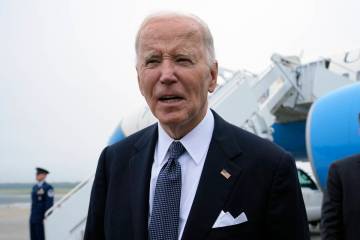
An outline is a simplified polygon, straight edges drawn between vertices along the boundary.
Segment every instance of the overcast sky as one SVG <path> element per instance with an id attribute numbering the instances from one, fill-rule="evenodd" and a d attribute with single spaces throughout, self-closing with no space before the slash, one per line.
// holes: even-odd
<path id="1" fill-rule="evenodd" d="M 294 1 L 290 0 L 206 1 L 182 0 L 174 1 L 133 1 L 46 0 L 40 1 L 0 0 L 0 182 L 22 182 L 33 181 L 35 166 L 41 166 L 50 170 L 49 181 L 78 181 L 86 178 L 95 171 L 98 157 L 103 147 L 123 116 L 144 103 L 138 91 L 134 63 L 134 40 L 136 31 L 141 21 L 147 14 L 161 10 L 176 10 L 194 13 L 204 19 L 208 24 L 214 35 L 216 52 L 220 66 L 235 70 L 245 69 L 258 74 L 269 66 L 272 53 L 279 53 L 285 55 L 297 55 L 303 52 L 304 57 L 313 58 L 360 48 L 360 32 L 358 27 L 360 20 L 360 2 L 356 0 L 306 0 Z"/>

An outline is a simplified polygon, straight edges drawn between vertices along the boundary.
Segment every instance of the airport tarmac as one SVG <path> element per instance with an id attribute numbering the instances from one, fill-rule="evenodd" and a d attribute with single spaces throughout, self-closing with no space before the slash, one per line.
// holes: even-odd
<path id="1" fill-rule="evenodd" d="M 28 226 L 29 228 L 29 215 L 30 211 L 29 207 L 25 207 L 20 205 L 6 205 L 4 206 L 0 206 L 0 240 L 27 240 L 30 238 L 29 231 Z"/>
<path id="2" fill-rule="evenodd" d="M 29 208 L 21 205 L 9 205 L 7 206 L 0 206 L 0 240 L 29 240 L 28 218 L 29 220 Z M 319 230 L 317 226 L 317 228 L 311 228 L 312 233 L 311 234 L 311 240 L 320 240 Z"/>

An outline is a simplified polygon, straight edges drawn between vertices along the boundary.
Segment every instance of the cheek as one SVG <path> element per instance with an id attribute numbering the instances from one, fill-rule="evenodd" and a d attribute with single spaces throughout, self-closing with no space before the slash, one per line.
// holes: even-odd
<path id="1" fill-rule="evenodd" d="M 209 85 L 205 82 L 200 86 L 199 87 L 199 92 L 198 94 L 199 98 L 203 99 L 201 100 L 207 99 L 209 89 Z"/>
<path id="2" fill-rule="evenodd" d="M 149 82 L 148 80 L 144 78 L 140 78 L 139 83 L 139 87 L 141 94 L 145 97 L 147 97 L 148 93 L 149 95 L 149 91 L 150 85 L 149 87 Z"/>
<path id="3" fill-rule="evenodd" d="M 154 87 L 155 85 L 148 81 L 144 80 L 141 82 L 140 89 L 141 93 L 145 99 L 148 104 L 149 105 L 153 105 L 155 101 L 153 95 L 154 97 Z"/>
<path id="4" fill-rule="evenodd" d="M 142 73 L 139 77 L 139 87 L 142 94 L 145 98 L 151 97 L 153 91 L 157 81 L 156 75 L 157 74 L 152 71 L 148 70 L 145 72 L 144 70 Z"/>

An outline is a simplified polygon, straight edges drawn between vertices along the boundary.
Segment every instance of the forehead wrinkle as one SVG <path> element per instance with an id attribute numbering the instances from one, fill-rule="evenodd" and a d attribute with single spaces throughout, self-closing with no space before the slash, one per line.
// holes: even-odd
<path id="1" fill-rule="evenodd" d="M 196 16 L 192 14 L 185 14 L 174 12 L 161 12 L 158 14 L 149 15 L 147 18 L 146 17 L 138 29 L 135 44 L 135 48 L 136 52 L 137 60 L 140 55 L 140 45 L 141 39 L 143 34 L 148 28 L 156 26 L 161 31 L 162 27 L 162 23 L 166 25 L 169 33 L 174 33 L 174 29 L 183 29 L 192 30 L 197 33 L 200 38 L 199 41 L 202 42 L 200 48 L 201 48 L 209 66 L 216 62 L 215 55 L 213 40 L 211 33 L 207 25 L 203 20 Z"/>
<path id="2" fill-rule="evenodd" d="M 153 31 L 157 32 L 160 28 L 160 30 L 162 29 L 162 25 L 166 24 L 170 24 L 176 28 L 179 26 L 180 27 L 186 31 L 191 32 L 198 33 L 202 33 L 203 32 L 201 26 L 197 22 L 190 18 L 178 17 L 173 17 L 169 18 L 165 17 L 165 18 L 160 17 L 156 17 L 152 19 L 151 19 L 143 25 L 139 31 L 141 31 L 140 32 L 139 36 L 141 40 L 141 34 L 142 36 L 144 32 L 151 30 L 149 31 Z M 165 31 L 171 35 L 175 32 L 172 31 Z"/>
<path id="3" fill-rule="evenodd" d="M 169 55 L 173 56 L 178 55 L 185 55 L 194 57 L 199 50 L 199 49 L 203 50 L 204 45 L 201 45 L 201 41 L 197 41 L 196 36 L 196 32 L 192 31 L 180 36 L 173 37 L 169 41 L 166 39 L 162 39 L 162 37 L 157 38 L 152 35 L 148 38 L 144 37 L 140 45 L 139 49 L 142 56 L 146 58 L 147 57 L 156 55 Z M 187 41 L 191 39 L 192 37 L 194 41 Z"/>
<path id="4" fill-rule="evenodd" d="M 196 40 L 201 40 L 201 36 L 199 36 L 198 32 L 194 31 L 181 31 L 183 32 L 177 31 L 179 32 L 165 33 L 166 32 L 159 33 L 157 29 L 152 29 L 154 30 L 144 31 L 144 33 L 141 37 L 140 46 L 142 45 L 146 45 L 153 44 L 153 42 L 158 43 L 161 41 L 161 44 L 166 43 L 182 42 L 185 41 L 185 43 L 189 40 L 195 40 L 195 42 L 197 42 Z"/>
<path id="5" fill-rule="evenodd" d="M 171 49 L 163 51 L 154 49 L 150 49 L 149 51 L 144 50 L 142 56 L 144 60 L 147 60 L 153 57 L 159 58 L 157 57 L 164 58 L 174 58 L 182 56 L 186 56 L 192 58 L 190 59 L 196 60 L 198 59 L 197 54 L 194 52 L 198 51 L 197 48 L 191 47 L 192 48 L 184 47 L 179 48 L 175 47 L 174 49 Z"/>
<path id="6" fill-rule="evenodd" d="M 157 19 L 155 18 L 146 23 L 142 28 L 139 33 L 139 45 L 143 44 L 145 40 L 150 41 L 152 40 L 157 41 L 162 40 L 166 41 L 170 41 L 178 39 L 184 39 L 188 40 L 193 38 L 194 40 L 198 39 L 201 43 L 203 40 L 203 32 L 200 26 L 195 22 L 191 19 L 176 18 L 172 19 Z M 173 23 L 174 29 L 164 29 L 164 23 L 167 28 L 169 27 L 169 23 Z"/>
<path id="7" fill-rule="evenodd" d="M 207 49 L 204 40 L 204 34 L 202 28 L 195 22 L 191 21 L 182 21 L 185 19 L 153 19 L 145 24 L 140 31 L 139 38 L 137 55 L 138 55 L 137 61 L 143 61 L 150 58 L 151 56 L 160 57 L 169 56 L 173 58 L 180 55 L 189 56 L 195 61 L 197 61 L 201 58 L 207 59 Z"/>

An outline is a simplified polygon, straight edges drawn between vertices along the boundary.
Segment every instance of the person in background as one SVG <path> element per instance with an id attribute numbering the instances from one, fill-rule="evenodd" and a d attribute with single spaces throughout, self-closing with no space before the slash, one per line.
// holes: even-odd
<path id="1" fill-rule="evenodd" d="M 37 183 L 33 186 L 31 196 L 32 203 L 31 203 L 30 226 L 30 234 L 31 240 L 44 240 L 45 238 L 43 221 L 45 212 L 50 208 L 51 208 L 54 202 L 54 191 L 52 186 L 44 181 L 49 173 L 46 169 L 40 168 L 36 168 L 36 177 Z"/>
<path id="2" fill-rule="evenodd" d="M 324 194 L 324 198 L 322 207 L 321 228 L 321 236 L 323 240 L 360 240 L 360 154 L 358 154 L 333 162 L 329 169 L 327 184 L 327 188 Z"/>

